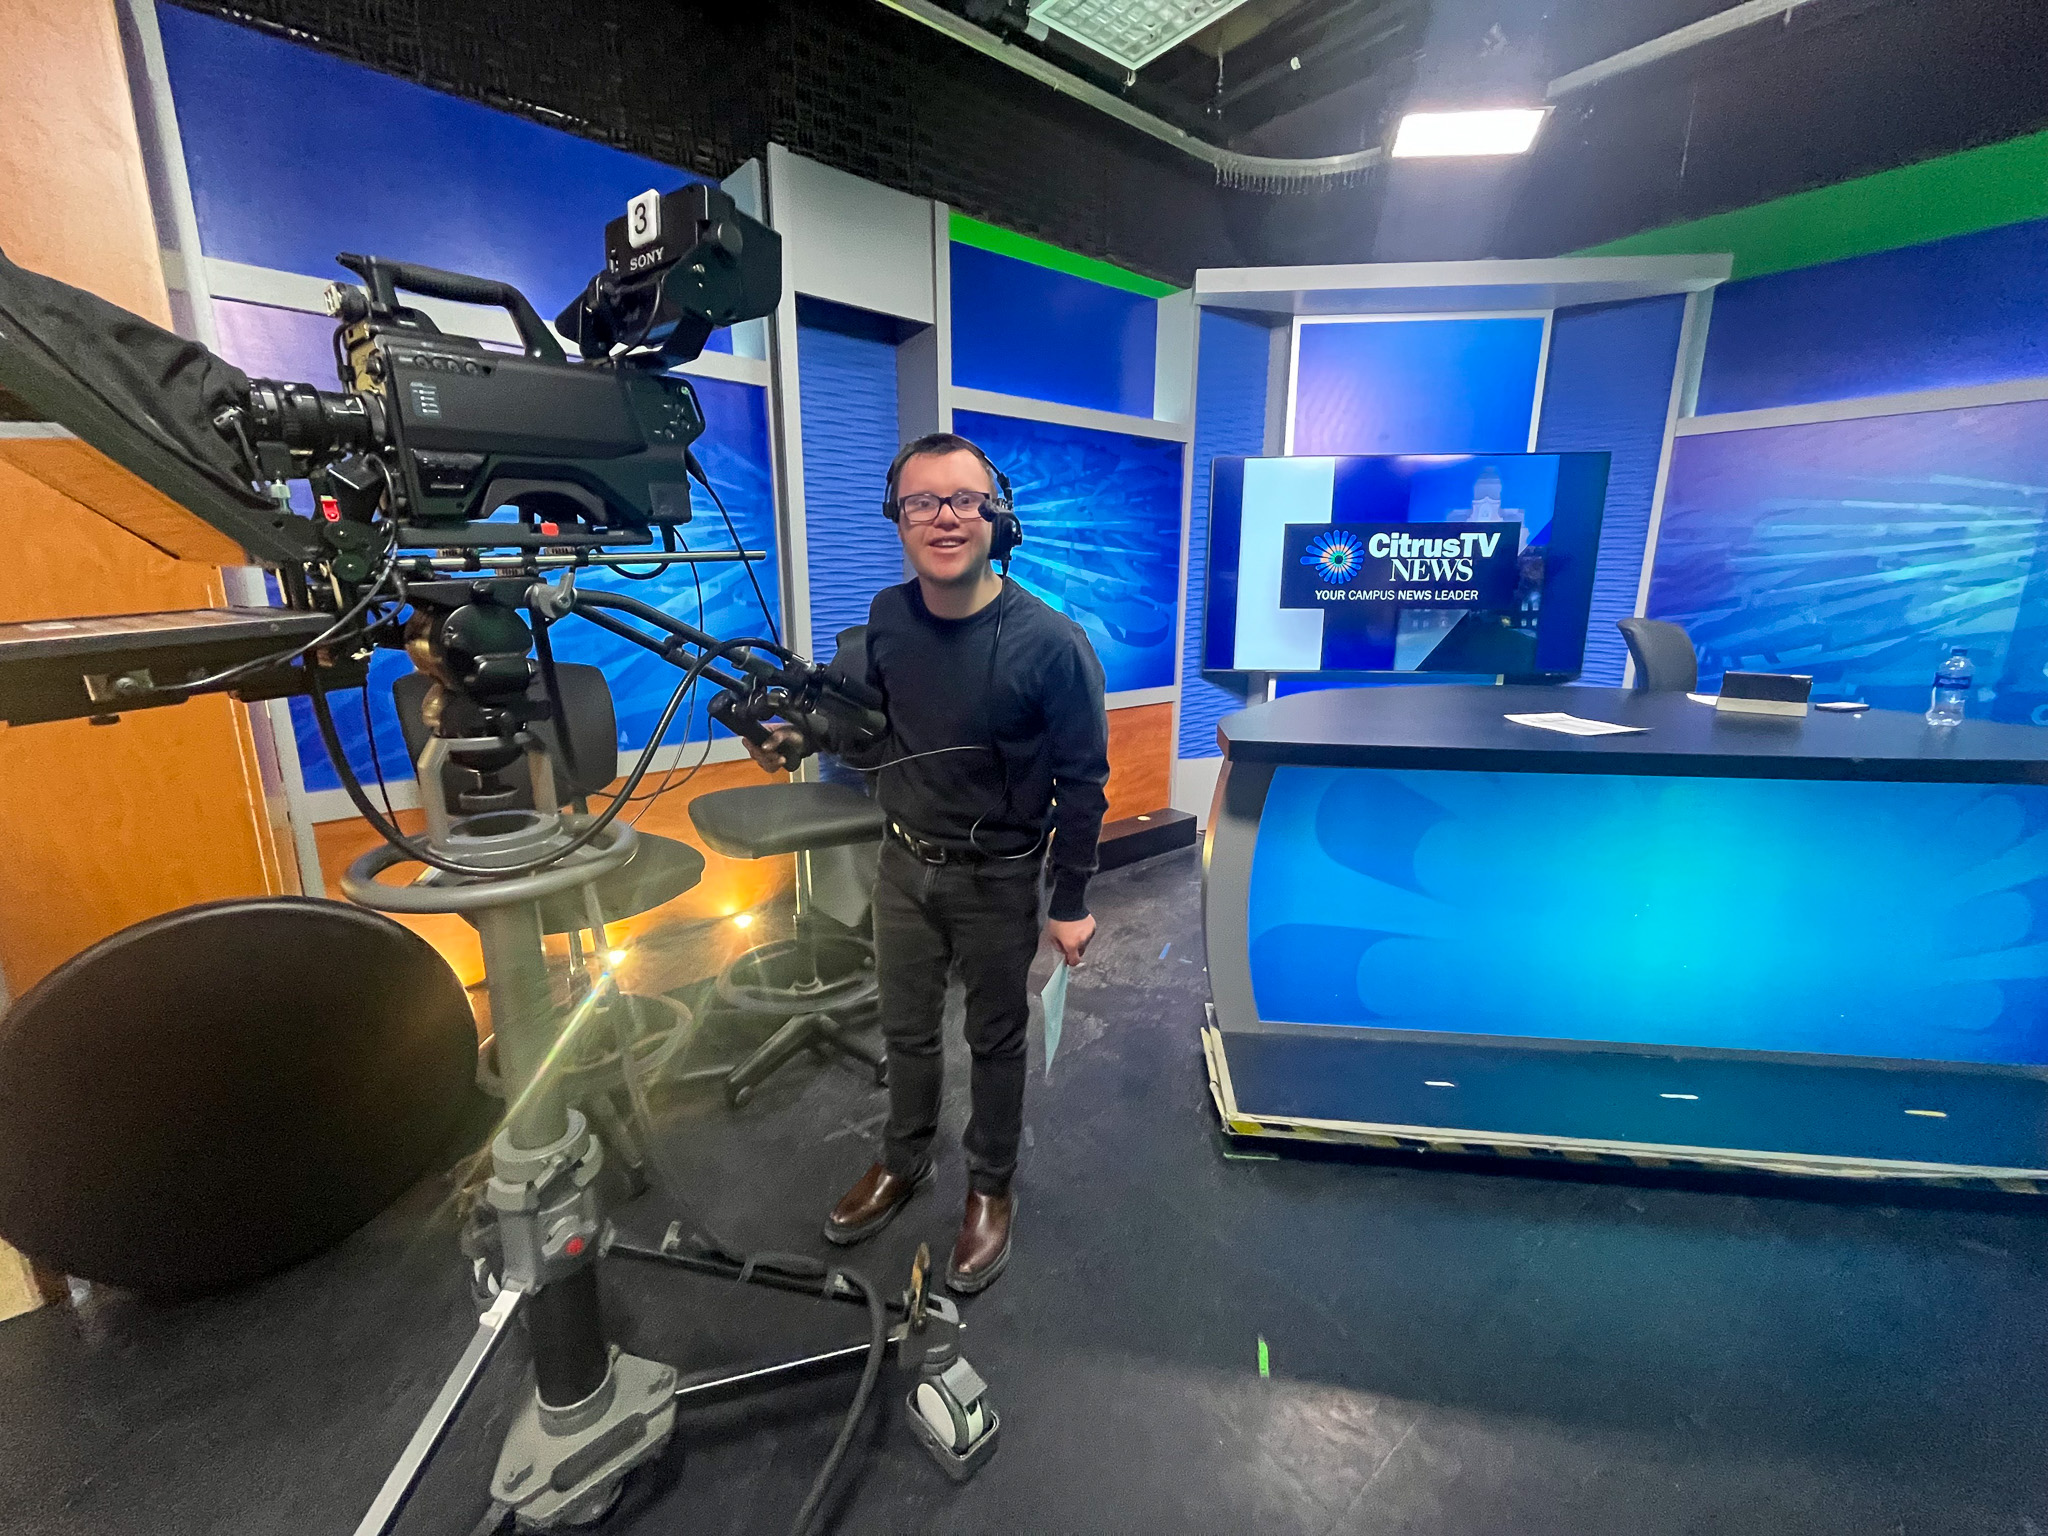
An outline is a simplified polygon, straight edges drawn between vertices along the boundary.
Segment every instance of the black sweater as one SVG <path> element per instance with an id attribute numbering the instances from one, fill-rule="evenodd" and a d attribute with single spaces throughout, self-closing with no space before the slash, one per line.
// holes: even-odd
<path id="1" fill-rule="evenodd" d="M 965 620 L 948 620 L 929 613 L 916 580 L 882 590 L 872 602 L 866 637 L 867 682 L 884 696 L 891 731 L 879 744 L 839 754 L 852 766 L 875 771 L 876 795 L 890 818 L 921 839 L 954 849 L 1006 856 L 1027 852 L 1053 829 L 1051 918 L 1071 921 L 1087 915 L 1085 885 L 1095 869 L 1108 772 L 1103 670 L 1081 627 L 1006 577 L 999 598 Z"/>

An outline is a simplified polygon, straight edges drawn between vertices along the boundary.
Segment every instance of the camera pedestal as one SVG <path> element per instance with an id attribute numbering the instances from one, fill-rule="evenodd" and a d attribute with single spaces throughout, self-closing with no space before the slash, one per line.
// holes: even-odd
<path id="1" fill-rule="evenodd" d="M 614 1351 L 605 1384 L 589 1403 L 553 1410 L 536 1396 L 529 1398 L 505 1439 L 491 1487 L 492 1498 L 513 1510 L 521 1530 L 545 1530 L 594 1522 L 612 1508 L 628 1472 L 661 1452 L 674 1428 L 676 1375 L 672 1367 Z"/>
<path id="2" fill-rule="evenodd" d="M 586 846 L 536 874 L 515 872 L 570 840 L 574 827 L 558 813 L 490 811 L 451 820 L 441 788 L 441 766 L 453 754 L 499 747 L 495 740 L 435 739 L 421 758 L 419 778 L 431 852 L 475 870 L 504 869 L 506 875 L 433 873 L 408 886 L 385 885 L 376 877 L 409 857 L 396 846 L 375 850 L 353 863 L 342 883 L 345 895 L 362 905 L 398 913 L 459 913 L 476 926 L 482 946 L 508 1110 L 491 1150 L 493 1173 L 486 1190 L 503 1252 L 499 1288 L 470 1343 L 358 1528 L 356 1536 L 385 1536 L 520 1310 L 525 1310 L 533 1356 L 533 1386 L 502 1447 L 490 1490 L 496 1507 L 528 1532 L 597 1522 L 614 1505 L 628 1473 L 659 1455 L 673 1433 L 678 1402 L 746 1390 L 874 1358 L 883 1314 L 895 1313 L 899 1364 L 920 1374 L 909 1408 L 911 1428 L 951 1478 L 969 1477 L 994 1451 L 999 1423 L 980 1378 L 957 1356 L 958 1312 L 925 1292 L 929 1256 L 921 1251 L 905 1299 L 892 1303 L 821 1264 L 814 1273 L 788 1267 L 684 1252 L 678 1224 L 658 1249 L 619 1240 L 610 1229 L 599 1192 L 605 1147 L 580 1112 L 564 1104 L 561 1065 L 579 1033 L 602 1025 L 607 987 L 595 987 L 565 1013 L 552 1002 L 542 943 L 540 901 L 590 883 L 627 862 L 636 847 L 631 827 L 615 824 Z M 874 1331 L 868 1341 L 769 1364 L 679 1377 L 673 1367 L 622 1353 L 605 1338 L 594 1263 L 606 1251 L 837 1302 L 868 1305 Z M 547 753 L 522 732 L 537 804 L 555 803 Z M 603 954 L 603 924 L 593 905 L 592 922 Z"/>
<path id="3" fill-rule="evenodd" d="M 384 885 L 376 877 L 407 856 L 394 847 L 375 850 L 352 865 L 342 885 L 350 900 L 384 911 L 458 913 L 479 931 L 508 1106 L 505 1125 L 491 1144 L 493 1172 L 486 1191 L 502 1246 L 501 1294 L 513 1297 L 503 1316 L 523 1304 L 533 1348 L 533 1388 L 502 1448 L 491 1495 L 513 1512 L 522 1530 L 543 1530 L 593 1522 L 610 1509 L 628 1472 L 660 1453 L 674 1427 L 674 1368 L 619 1352 L 605 1337 L 594 1268 L 607 1229 L 598 1185 L 605 1149 L 580 1112 L 564 1106 L 555 1067 L 564 1039 L 602 1012 L 588 1002 L 561 1019 L 549 992 L 539 902 L 590 883 L 630 860 L 636 840 L 631 828 L 617 823 L 587 846 L 537 874 L 451 876 L 438 870 L 411 886 Z M 573 830 L 557 812 L 495 811 L 451 819 L 442 790 L 442 765 L 452 753 L 499 746 L 495 740 L 435 739 L 421 759 L 419 779 L 431 850 L 465 866 L 514 871 L 566 843 Z M 438 1400 L 420 1434 L 429 1438 L 391 1508 L 375 1507 L 361 1529 L 383 1530 L 469 1390 L 465 1385 L 451 1403 Z M 555 803 L 547 752 L 528 735 L 523 743 L 538 806 Z M 483 1366 L 466 1355 L 456 1375 L 472 1384 Z M 483 1360 L 502 1337 L 503 1323 L 491 1335 Z"/>
<path id="4" fill-rule="evenodd" d="M 605 1215 L 596 1190 L 604 1149 L 579 1112 L 569 1110 L 564 1133 L 552 1146 L 519 1148 L 509 1128 L 493 1142 L 494 1173 L 487 1190 L 503 1250 L 503 1283 L 531 1294 L 528 1321 L 534 1349 L 535 1388 L 507 1436 L 492 1482 L 492 1497 L 514 1512 L 521 1530 L 544 1530 L 596 1521 L 612 1506 L 628 1471 L 659 1453 L 673 1429 L 676 1374 L 672 1367 L 623 1353 L 604 1339 L 593 1267 L 604 1237 Z"/>

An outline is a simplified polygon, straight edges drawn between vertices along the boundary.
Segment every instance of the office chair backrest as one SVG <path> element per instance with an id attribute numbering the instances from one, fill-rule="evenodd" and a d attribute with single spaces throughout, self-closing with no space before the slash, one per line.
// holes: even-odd
<path id="1" fill-rule="evenodd" d="M 1617 622 L 1635 666 L 1635 691 L 1690 692 L 1698 686 L 1697 655 L 1686 631 L 1678 624 L 1631 616 Z"/>
<path id="2" fill-rule="evenodd" d="M 565 804 L 576 795 L 602 792 L 618 775 L 617 723 L 612 698 L 601 669 L 587 665 L 559 662 L 556 667 L 575 756 L 573 783 L 556 736 L 556 722 L 542 720 L 535 727 L 554 758 L 557 796 Z M 423 717 L 424 702 L 432 683 L 424 674 L 412 671 L 393 683 L 393 698 L 409 757 L 417 763 L 431 736 Z M 524 760 L 501 772 L 503 782 L 515 789 L 517 807 L 532 808 L 532 792 Z M 460 790 L 474 785 L 470 771 L 451 767 L 444 778 L 451 809 Z M 536 677 L 528 694 L 537 700 L 546 697 L 543 683 Z"/>

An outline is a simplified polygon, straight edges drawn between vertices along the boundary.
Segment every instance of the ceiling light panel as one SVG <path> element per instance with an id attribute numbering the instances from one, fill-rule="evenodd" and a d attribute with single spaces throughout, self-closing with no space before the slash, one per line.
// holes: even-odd
<path id="1" fill-rule="evenodd" d="M 1489 156 L 1519 154 L 1529 150 L 1546 114 L 1542 109 L 1504 109 L 1456 112 L 1410 112 L 1401 120 L 1391 152 L 1394 158 Z"/>
<path id="2" fill-rule="evenodd" d="M 1131 71 L 1137 70 L 1243 4 L 1247 0 L 1033 0 L 1029 7 L 1030 18 L 1084 45 Z"/>

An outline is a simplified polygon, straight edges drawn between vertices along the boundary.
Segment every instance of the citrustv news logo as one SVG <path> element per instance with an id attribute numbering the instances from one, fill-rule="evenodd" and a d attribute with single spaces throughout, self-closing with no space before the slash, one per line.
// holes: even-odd
<path id="1" fill-rule="evenodd" d="M 1322 579 L 1339 584 L 1348 583 L 1360 574 L 1364 560 L 1364 551 L 1359 541 L 1349 532 L 1330 531 L 1320 534 L 1310 541 L 1299 563 L 1313 568 Z"/>

